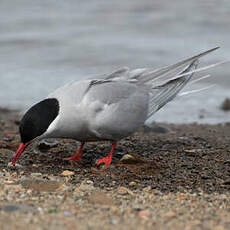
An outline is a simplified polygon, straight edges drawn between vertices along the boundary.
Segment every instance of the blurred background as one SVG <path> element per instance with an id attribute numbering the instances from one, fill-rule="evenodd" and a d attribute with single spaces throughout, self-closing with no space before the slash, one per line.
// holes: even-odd
<path id="1" fill-rule="evenodd" d="M 229 29 L 230 19 L 230 0 L 194 0 L 190 1 L 176 0 L 155 1 L 145 0 L 119 0 L 115 1 L 101 0 L 82 1 L 72 0 L 38 0 L 34 1 L 28 0 L 1 0 L 0 15 L 0 107 L 4 107 L 23 110 L 34 103 L 46 97 L 49 92 L 68 82 L 81 79 L 92 78 L 96 75 L 113 71 L 120 67 L 127 66 L 131 68 L 150 67 L 156 68 L 175 63 L 182 59 L 219 45 L 221 49 L 202 59 L 201 65 L 209 64 L 220 61 L 230 60 L 230 33 Z M 230 95 L 229 88 L 230 84 L 229 63 L 204 72 L 204 74 L 211 73 L 212 78 L 196 85 L 197 89 L 213 83 L 217 85 L 209 90 L 182 97 L 170 103 L 155 115 L 155 121 L 183 123 L 187 122 L 214 123 L 226 122 L 230 121 L 230 112 L 225 112 L 220 109 L 221 103 Z"/>

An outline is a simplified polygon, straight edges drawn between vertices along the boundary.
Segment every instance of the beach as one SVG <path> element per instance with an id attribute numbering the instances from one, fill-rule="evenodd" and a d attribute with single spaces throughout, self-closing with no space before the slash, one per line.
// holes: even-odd
<path id="1" fill-rule="evenodd" d="M 46 140 L 32 143 L 20 157 L 15 166 L 11 166 L 11 162 L 20 142 L 19 129 L 20 118 L 28 108 L 47 97 L 52 91 L 71 82 L 88 79 L 99 79 L 125 66 L 131 69 L 146 68 L 153 70 L 167 66 L 215 47 L 221 48 L 200 60 L 199 67 L 230 60 L 230 34 L 228 29 L 230 22 L 230 0 L 159 1 L 135 0 L 110 1 L 60 1 L 24 0 L 16 1 L 2 0 L 0 10 L 0 137 L 0 230 L 22 230 L 26 229 L 41 230 L 83 229 L 166 230 L 225 230 L 230 229 L 230 94 L 229 62 L 195 74 L 189 83 L 173 101 L 169 103 L 153 116 L 154 124 L 150 127 L 142 127 L 131 136 L 119 141 L 111 165 L 107 166 L 96 166 L 96 161 L 109 153 L 111 146 L 110 142 L 99 142 L 87 143 L 84 149 L 83 157 L 77 164 L 62 159 L 72 156 L 80 145 L 77 141 L 68 139 Z M 201 81 L 196 81 L 199 77 L 203 77 Z"/>
<path id="2" fill-rule="evenodd" d="M 114 155 L 113 161 L 110 166 L 96 166 L 95 161 L 108 153 L 110 146 L 109 142 L 101 142 L 87 143 L 82 160 L 78 163 L 71 163 L 63 160 L 63 158 L 73 155 L 79 143 L 73 140 L 61 139 L 50 142 L 34 143 L 20 157 L 15 167 L 9 165 L 20 141 L 18 131 L 19 117 L 17 112 L 1 108 L 0 116 L 0 229 L 24 229 L 25 225 L 30 229 L 149 229 L 213 229 L 218 230 L 230 228 L 230 145 L 229 141 L 230 131 L 230 124 L 204 125 L 194 123 L 190 124 L 158 124 L 161 128 L 149 128 L 143 127 L 132 136 L 120 141 Z"/>

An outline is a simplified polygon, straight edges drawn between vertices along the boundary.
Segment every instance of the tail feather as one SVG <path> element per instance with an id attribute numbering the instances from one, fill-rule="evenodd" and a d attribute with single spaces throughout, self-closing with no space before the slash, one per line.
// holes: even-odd
<path id="1" fill-rule="evenodd" d="M 191 80 L 189 84 L 190 85 L 191 85 L 198 82 L 208 78 L 212 76 L 209 74 L 208 75 L 204 75 L 204 76 L 197 78 L 199 79 Z"/>
<path id="2" fill-rule="evenodd" d="M 200 92 L 214 87 L 217 85 L 213 84 L 211 85 L 209 85 L 209 86 L 198 89 L 188 91 L 180 93 L 179 95 L 178 93 L 179 98 L 181 96 L 185 96 L 191 94 Z"/>
<path id="3" fill-rule="evenodd" d="M 182 77 L 187 75 L 191 75 L 190 74 L 199 72 L 212 68 L 223 64 L 227 62 L 225 61 L 221 62 L 220 62 L 206 66 L 193 70 L 188 72 L 182 73 L 176 76 L 176 78 Z"/>
<path id="4" fill-rule="evenodd" d="M 159 78 L 161 78 L 167 74 L 168 74 L 173 71 L 175 71 L 188 65 L 195 60 L 197 60 L 203 56 L 204 56 L 210 53 L 219 48 L 220 47 L 216 47 L 212 49 L 211 49 L 194 56 L 187 59 L 181 61 L 175 64 L 170 65 L 162 68 L 150 71 L 151 70 L 147 70 L 138 76 L 136 76 L 134 77 L 143 83 L 146 83 L 150 81 L 155 80 Z M 191 73 L 186 73 L 187 75 Z"/>
<path id="5" fill-rule="evenodd" d="M 191 78 L 193 75 L 192 70 L 196 69 L 198 64 L 198 60 L 194 60 L 181 74 L 185 74 L 187 75 L 186 76 L 182 76 L 175 79 L 173 79 L 159 86 L 153 87 L 152 88 L 150 92 L 149 109 L 148 114 L 148 118 L 149 118 L 157 111 L 174 98 L 178 93 L 187 83 Z M 192 72 L 189 76 L 186 74 L 188 72 Z"/>

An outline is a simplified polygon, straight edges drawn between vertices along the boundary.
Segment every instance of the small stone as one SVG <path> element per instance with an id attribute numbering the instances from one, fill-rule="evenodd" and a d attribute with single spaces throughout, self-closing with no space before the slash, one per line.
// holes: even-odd
<path id="1" fill-rule="evenodd" d="M 186 199 L 187 197 L 187 195 L 185 194 L 180 194 L 175 197 L 178 199 Z"/>
<path id="2" fill-rule="evenodd" d="M 44 214 L 44 212 L 43 208 L 39 207 L 38 208 L 37 207 L 38 211 L 40 214 Z"/>
<path id="3" fill-rule="evenodd" d="M 230 99 L 228 98 L 226 98 L 223 103 L 222 102 L 221 109 L 224 111 L 229 111 L 230 109 Z"/>
<path id="4" fill-rule="evenodd" d="M 14 178 L 15 178 L 19 175 L 15 172 L 14 172 L 9 175 Z"/>
<path id="5" fill-rule="evenodd" d="M 42 166 L 42 164 L 32 164 L 32 167 L 36 167 L 37 168 Z"/>
<path id="6" fill-rule="evenodd" d="M 24 213 L 34 213 L 38 212 L 38 209 L 35 207 L 31 205 L 21 204 L 10 204 L 6 205 L 0 206 L 0 210 L 2 210 L 6 212 L 13 212 L 18 211 Z"/>
<path id="7" fill-rule="evenodd" d="M 173 211 L 167 211 L 169 212 L 165 213 L 165 218 L 166 216 L 167 221 L 169 221 L 176 217 L 176 213 Z"/>
<path id="8" fill-rule="evenodd" d="M 130 154 L 125 154 L 120 160 L 121 163 L 128 164 L 133 164 L 144 163 L 144 161 L 140 158 L 141 157 L 133 153 L 128 153 Z"/>
<path id="9" fill-rule="evenodd" d="M 201 178 L 205 180 L 210 179 L 212 178 L 207 174 L 209 173 L 205 173 L 205 172 L 201 174 Z"/>
<path id="10" fill-rule="evenodd" d="M 138 212 L 142 210 L 143 209 L 141 205 L 140 204 L 136 204 L 134 203 L 132 208 L 136 211 L 138 211 Z"/>
<path id="11" fill-rule="evenodd" d="M 86 183 L 89 184 L 93 184 L 93 181 L 89 180 L 87 180 Z"/>
<path id="12" fill-rule="evenodd" d="M 226 180 L 223 182 L 223 185 L 230 185 L 230 179 Z"/>
<path id="13" fill-rule="evenodd" d="M 197 155 L 199 154 L 197 153 L 199 153 L 203 150 L 201 149 L 192 149 L 188 150 L 184 150 L 184 153 L 188 156 L 192 156 L 193 157 Z"/>
<path id="14" fill-rule="evenodd" d="M 112 217 L 111 220 L 111 224 L 116 225 L 120 222 L 118 218 L 116 217 Z"/>
<path id="15" fill-rule="evenodd" d="M 62 193 L 64 191 L 68 191 L 69 189 L 69 187 L 65 184 L 64 183 L 62 184 L 61 185 L 59 188 L 58 187 L 56 191 Z"/>
<path id="16" fill-rule="evenodd" d="M 122 195 L 131 194 L 129 195 L 134 195 L 134 193 L 132 191 L 125 187 L 121 186 L 117 188 L 117 190 L 118 194 Z"/>
<path id="17" fill-rule="evenodd" d="M 10 155 L 12 156 L 16 153 L 8 149 L 2 148 L 0 148 L 0 154 L 3 155 Z"/>
<path id="18" fill-rule="evenodd" d="M 4 206 L 0 206 L 0 210 L 2 210 L 6 212 L 13 212 L 19 210 L 19 207 L 15 205 L 6 205 Z"/>
<path id="19" fill-rule="evenodd" d="M 14 164 L 16 165 L 12 165 L 12 162 L 9 162 L 8 165 L 8 167 L 13 168 L 23 168 L 23 166 L 17 163 Z"/>
<path id="20" fill-rule="evenodd" d="M 43 140 L 38 144 L 38 148 L 40 151 L 44 151 L 47 150 L 51 148 L 57 147 L 59 143 L 57 140 Z"/>
<path id="21" fill-rule="evenodd" d="M 162 192 L 160 190 L 154 189 L 152 190 L 152 194 L 153 194 L 157 196 L 161 196 L 162 194 Z"/>
<path id="22" fill-rule="evenodd" d="M 80 190 L 84 192 L 87 191 L 91 191 L 95 189 L 93 185 L 91 184 L 86 184 L 86 182 L 82 182 L 80 186 L 79 187 Z"/>
<path id="23" fill-rule="evenodd" d="M 74 189 L 74 193 L 80 194 L 81 192 L 81 191 L 78 187 Z"/>
<path id="24" fill-rule="evenodd" d="M 9 185 L 17 185 L 18 183 L 14 181 L 10 180 L 6 180 L 8 181 L 4 181 L 4 184 Z"/>
<path id="25" fill-rule="evenodd" d="M 65 211 L 63 212 L 65 216 L 73 216 L 73 214 L 67 211 Z"/>
<path id="26" fill-rule="evenodd" d="M 63 171 L 60 175 L 61 176 L 73 176 L 75 173 L 72 171 L 67 170 Z"/>
<path id="27" fill-rule="evenodd" d="M 34 177 L 41 177 L 42 175 L 42 173 L 31 173 L 31 176 Z"/>
<path id="28" fill-rule="evenodd" d="M 7 142 L 6 142 L 2 140 L 0 140 L 0 147 L 2 148 L 6 148 L 8 146 Z"/>
<path id="29" fill-rule="evenodd" d="M 129 186 L 133 186 L 131 187 L 136 186 L 136 182 L 133 181 L 129 183 Z"/>
<path id="30" fill-rule="evenodd" d="M 151 186 L 148 186 L 142 189 L 144 190 L 142 191 L 146 192 L 150 192 L 152 190 Z"/>
<path id="31" fill-rule="evenodd" d="M 143 219 L 146 220 L 148 220 L 150 218 L 151 214 L 148 210 L 141 210 L 140 212 L 139 210 L 138 216 Z"/>
<path id="32" fill-rule="evenodd" d="M 225 164 L 230 165 L 230 160 L 226 160 L 223 164 Z"/>
<path id="33" fill-rule="evenodd" d="M 167 128 L 163 126 L 159 125 L 155 123 L 147 125 L 144 125 L 142 128 L 143 132 L 145 133 L 149 133 L 151 132 L 164 134 L 169 132 L 171 131 Z"/>

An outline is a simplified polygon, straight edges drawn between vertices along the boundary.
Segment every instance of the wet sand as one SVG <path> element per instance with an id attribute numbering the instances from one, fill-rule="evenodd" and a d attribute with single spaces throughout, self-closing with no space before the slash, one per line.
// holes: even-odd
<path id="1" fill-rule="evenodd" d="M 50 146 L 34 143 L 21 157 L 18 161 L 16 167 L 9 167 L 8 164 L 16 150 L 19 141 L 18 128 L 18 116 L 16 112 L 0 109 L 0 229 L 22 229 L 26 226 L 30 229 L 217 229 L 230 229 L 230 124 L 208 125 L 188 124 L 184 125 L 164 124 L 170 131 L 165 133 L 160 130 L 151 130 L 143 128 L 132 136 L 120 141 L 111 166 L 96 166 L 95 161 L 109 152 L 110 144 L 105 142 L 97 143 L 88 143 L 84 151 L 84 158 L 77 164 L 71 164 L 62 159 L 71 155 L 76 151 L 77 143 L 72 140 L 59 140 Z M 120 160 L 130 154 L 133 161 L 127 162 Z"/>

